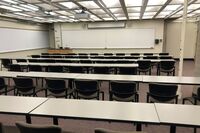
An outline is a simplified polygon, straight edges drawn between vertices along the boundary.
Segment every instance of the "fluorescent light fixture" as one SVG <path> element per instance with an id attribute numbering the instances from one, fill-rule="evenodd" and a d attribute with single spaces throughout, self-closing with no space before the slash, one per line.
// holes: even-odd
<path id="1" fill-rule="evenodd" d="M 14 13 L 14 14 L 27 17 L 31 17 L 31 16 L 26 14 L 17 12 L 18 13 Z"/>
<path id="2" fill-rule="evenodd" d="M 17 4 L 17 2 L 12 0 L 1 0 L 3 1 L 14 4 Z"/>
<path id="3" fill-rule="evenodd" d="M 188 10 L 193 10 L 199 8 L 200 8 L 200 4 L 190 4 L 192 5 L 188 6 Z"/>
<path id="4" fill-rule="evenodd" d="M 146 12 L 145 11 L 144 16 L 153 16 L 158 12 Z"/>
<path id="5" fill-rule="evenodd" d="M 139 17 L 140 15 L 140 13 L 128 13 L 129 17 Z"/>
<path id="6" fill-rule="evenodd" d="M 179 5 L 167 5 L 163 11 L 170 11 L 175 10 L 179 7 L 181 6 Z"/>
<path id="7" fill-rule="evenodd" d="M 129 17 L 129 19 L 139 19 L 139 15 L 138 17 L 134 16 L 135 17 Z"/>
<path id="8" fill-rule="evenodd" d="M 77 8 L 78 6 L 72 2 L 60 2 L 62 3 L 58 3 L 70 9 Z"/>
<path id="9" fill-rule="evenodd" d="M 143 15 L 142 19 L 150 19 L 154 16 L 145 16 Z"/>
<path id="10" fill-rule="evenodd" d="M 125 0 L 125 3 L 127 7 L 132 6 L 142 6 L 142 1 L 144 0 Z"/>
<path id="11" fill-rule="evenodd" d="M 39 17 L 33 17 L 36 19 L 43 20 L 45 18 Z"/>
<path id="12" fill-rule="evenodd" d="M 145 11 L 149 12 L 160 11 L 158 10 L 162 7 L 160 6 L 147 6 Z"/>
<path id="13" fill-rule="evenodd" d="M 183 4 L 184 2 L 184 0 L 172 0 L 170 4 Z"/>
<path id="14" fill-rule="evenodd" d="M 104 10 L 100 9 L 94 9 L 90 11 L 94 12 L 92 13 L 99 14 L 105 14 Z"/>
<path id="15" fill-rule="evenodd" d="M 166 4 L 164 3 L 168 0 L 148 0 L 148 5 L 147 3 L 148 7 L 150 5 L 161 5 Z"/>
<path id="16" fill-rule="evenodd" d="M 111 12 L 115 14 L 116 13 L 123 13 L 123 10 L 120 8 L 113 8 L 109 9 Z"/>
<path id="17" fill-rule="evenodd" d="M 99 7 L 95 2 L 91 1 L 82 1 L 78 3 L 85 7 L 89 9 L 94 8 L 99 8 Z"/>
<path id="18" fill-rule="evenodd" d="M 58 15 L 54 12 L 49 12 L 49 14 L 53 16 Z"/>
<path id="19" fill-rule="evenodd" d="M 114 14 L 114 16 L 119 17 L 125 17 L 125 15 L 123 14 Z"/>
<path id="20" fill-rule="evenodd" d="M 161 16 L 165 16 L 170 14 L 172 12 L 170 11 L 163 11 L 158 14 Z"/>
<path id="21" fill-rule="evenodd" d="M 39 9 L 39 8 L 30 4 L 25 5 L 27 4 L 20 4 L 20 6 L 30 9 L 34 11 L 38 11 Z"/>
<path id="22" fill-rule="evenodd" d="M 0 5 L 0 9 L 1 8 L 13 11 L 22 11 L 22 10 L 11 7 L 2 5 Z"/>
<path id="23" fill-rule="evenodd" d="M 124 17 L 117 17 L 118 20 L 126 20 L 128 18 Z"/>
<path id="24" fill-rule="evenodd" d="M 64 19 L 69 17 L 63 16 L 58 16 L 61 18 L 65 18 Z"/>
<path id="25" fill-rule="evenodd" d="M 141 8 L 142 7 L 133 7 L 131 8 L 127 8 L 127 11 L 130 12 L 140 12 Z"/>
<path id="26" fill-rule="evenodd" d="M 119 1 L 120 0 L 102 0 L 105 4 L 107 7 L 121 7 L 121 5 Z"/>
<path id="27" fill-rule="evenodd" d="M 12 7 L 20 9 L 25 11 L 29 11 L 31 10 L 23 7 L 22 7 L 14 5 L 12 5 Z"/>

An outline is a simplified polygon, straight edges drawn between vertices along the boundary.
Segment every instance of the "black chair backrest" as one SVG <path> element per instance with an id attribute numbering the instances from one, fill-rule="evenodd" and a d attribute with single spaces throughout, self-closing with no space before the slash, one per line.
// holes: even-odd
<path id="1" fill-rule="evenodd" d="M 63 66 L 48 66 L 48 72 L 63 72 Z"/>
<path id="2" fill-rule="evenodd" d="M 112 53 L 104 53 L 104 56 L 112 56 L 114 54 Z"/>
<path id="3" fill-rule="evenodd" d="M 5 81 L 3 77 L 0 77 L 0 90 L 4 89 L 6 86 Z"/>
<path id="4" fill-rule="evenodd" d="M 125 53 L 116 53 L 117 56 L 125 56 Z"/>
<path id="5" fill-rule="evenodd" d="M 78 55 L 85 56 L 89 55 L 86 53 L 78 53 Z"/>
<path id="6" fill-rule="evenodd" d="M 151 61 L 149 61 L 139 60 L 138 62 L 137 60 L 138 66 L 138 68 L 141 69 L 147 69 L 151 68 Z"/>
<path id="7" fill-rule="evenodd" d="M 32 58 L 40 58 L 40 55 L 31 55 Z"/>
<path id="8" fill-rule="evenodd" d="M 109 74 L 110 72 L 108 67 L 94 67 L 93 69 L 95 74 Z"/>
<path id="9" fill-rule="evenodd" d="M 141 57 L 137 56 L 126 56 L 123 58 L 128 59 L 139 59 Z"/>
<path id="10" fill-rule="evenodd" d="M 118 68 L 118 74 L 129 75 L 136 75 L 137 73 L 137 68 L 129 67 L 122 67 Z"/>
<path id="11" fill-rule="evenodd" d="M 87 95 L 91 95 L 97 92 L 98 90 L 98 82 L 94 80 L 75 80 L 74 82 L 74 86 L 76 90 L 77 91 L 82 94 Z"/>
<path id="12" fill-rule="evenodd" d="M 161 56 L 158 58 L 163 59 L 173 59 L 173 57 L 171 56 Z"/>
<path id="13" fill-rule="evenodd" d="M 41 58 L 51 58 L 51 56 L 49 55 L 41 55 Z"/>
<path id="14" fill-rule="evenodd" d="M 114 95 L 121 98 L 126 98 L 132 96 L 132 95 L 137 93 L 136 88 L 136 83 L 132 82 L 123 82 L 111 81 L 110 84 L 110 90 L 112 93 Z"/>
<path id="15" fill-rule="evenodd" d="M 17 122 L 16 125 L 19 129 L 20 131 L 20 133 L 61 133 L 62 131 L 62 129 L 60 127 L 52 125 L 44 125 L 46 126 L 42 125 L 29 124 L 22 122 Z"/>
<path id="16" fill-rule="evenodd" d="M 90 63 L 91 65 L 92 61 L 90 60 L 80 60 L 80 63 Z"/>
<path id="17" fill-rule="evenodd" d="M 145 56 L 147 57 L 143 57 L 143 59 L 158 59 L 158 56 Z"/>
<path id="18" fill-rule="evenodd" d="M 73 66 L 69 67 L 68 68 L 69 72 L 72 73 L 84 73 L 83 67 Z"/>
<path id="19" fill-rule="evenodd" d="M 66 88 L 65 81 L 60 79 L 45 79 L 46 81 L 46 88 L 51 92 L 57 94 L 61 93 L 66 91 Z"/>
<path id="20" fill-rule="evenodd" d="M 49 55 L 49 53 L 41 53 L 41 55 Z"/>
<path id="21" fill-rule="evenodd" d="M 58 55 L 54 56 L 49 56 L 52 58 L 62 58 L 62 56 L 61 55 Z"/>
<path id="22" fill-rule="evenodd" d="M 20 62 L 27 62 L 27 60 L 25 59 L 17 59 L 15 60 L 19 63 Z"/>
<path id="23" fill-rule="evenodd" d="M 153 98 L 159 101 L 162 101 L 163 102 L 171 100 L 171 98 L 175 98 L 173 97 L 177 95 L 176 94 L 178 86 L 176 85 L 160 84 L 149 84 L 149 92 Z"/>
<path id="24" fill-rule="evenodd" d="M 42 67 L 39 65 L 28 65 L 28 70 L 30 71 L 41 72 L 42 71 Z"/>
<path id="25" fill-rule="evenodd" d="M 79 56 L 80 59 L 87 59 L 90 58 L 86 55 L 85 57 L 85 55 L 83 56 Z"/>
<path id="26" fill-rule="evenodd" d="M 45 59 L 43 60 L 38 60 L 38 62 L 49 63 L 53 63 L 57 62 L 53 59 Z"/>
<path id="27" fill-rule="evenodd" d="M 2 65 L 6 68 L 9 68 L 9 65 L 12 64 L 12 60 L 10 59 L 1 59 L 1 61 Z"/>
<path id="28" fill-rule="evenodd" d="M 142 55 L 153 55 L 153 53 L 145 53 Z"/>
<path id="29" fill-rule="evenodd" d="M 33 89 L 33 80 L 31 78 L 17 77 L 18 78 L 13 78 L 15 85 L 16 88 L 22 92 L 27 92 Z"/>
<path id="30" fill-rule="evenodd" d="M 10 67 L 9 71 L 18 71 L 18 72 L 22 71 L 21 68 L 21 66 L 17 64 L 11 64 Z"/>
<path id="31" fill-rule="evenodd" d="M 169 53 L 159 53 L 159 55 L 169 55 Z"/>
<path id="32" fill-rule="evenodd" d="M 98 56 L 100 54 L 96 53 L 90 53 L 91 56 Z"/>
<path id="33" fill-rule="evenodd" d="M 170 70 L 174 68 L 175 66 L 175 61 L 161 61 L 160 64 L 160 68 L 166 70 Z"/>
<path id="34" fill-rule="evenodd" d="M 141 54 L 137 53 L 130 53 L 131 56 L 139 56 Z"/>
<path id="35" fill-rule="evenodd" d="M 55 60 L 57 64 L 58 63 L 72 63 L 72 61 L 70 60 Z"/>
<path id="36" fill-rule="evenodd" d="M 39 62 L 37 59 L 28 59 L 28 62 L 34 63 Z"/>

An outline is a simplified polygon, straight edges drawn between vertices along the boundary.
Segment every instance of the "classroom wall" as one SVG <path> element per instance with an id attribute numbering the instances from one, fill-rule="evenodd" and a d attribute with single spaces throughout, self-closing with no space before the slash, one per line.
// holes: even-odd
<path id="1" fill-rule="evenodd" d="M 143 28 L 151 28 L 155 29 L 155 38 L 161 39 L 163 40 L 164 26 L 164 21 L 162 20 L 144 20 L 140 21 L 127 21 L 126 23 L 126 27 L 124 28 L 138 28 L 136 29 Z M 120 52 L 125 52 L 129 53 L 134 52 L 140 52 L 138 53 L 149 52 L 158 53 L 163 51 L 163 41 L 162 42 L 161 42 L 153 48 L 143 49 L 136 49 L 132 48 L 128 49 L 92 49 L 73 49 L 73 52 L 89 52 L 87 53 L 94 52 L 103 53 L 107 52 L 111 52 L 115 53 Z M 60 34 L 61 36 L 60 36 L 61 44 L 60 44 L 62 47 L 62 38 L 61 40 L 62 32 L 62 31 L 71 30 L 87 30 L 87 23 L 56 23 L 54 27 L 55 32 L 58 32 L 58 34 L 56 35 Z M 55 43 L 55 47 L 58 47 L 58 42 L 56 45 Z M 58 36 L 55 36 L 58 41 Z M 60 33 L 59 31 L 60 29 Z"/>
<path id="2" fill-rule="evenodd" d="M 166 31 L 165 38 L 166 38 L 165 42 L 166 52 L 168 52 L 176 58 L 178 58 L 180 57 L 180 53 L 179 51 L 180 47 L 181 35 L 181 21 L 169 21 L 164 25 L 166 25 L 165 29 Z M 189 22 L 191 21 L 187 22 L 186 35 L 184 54 L 184 58 L 194 59 L 195 55 L 196 48 L 197 36 L 197 22 Z"/>
<path id="3" fill-rule="evenodd" d="M 25 22 L 20 22 L 16 20 L 9 19 L 9 20 L 2 18 L 0 18 L 0 28 L 6 28 L 17 29 L 28 30 L 45 31 L 49 31 L 49 29 L 48 25 L 40 24 L 36 24 Z M 0 53 L 0 57 L 5 57 L 9 56 L 14 57 L 12 56 L 17 57 L 23 57 L 27 55 L 34 54 L 40 54 L 42 52 L 47 52 L 47 48 L 41 48 L 41 49 L 25 50 L 13 52 L 8 52 Z M 0 44 L 1 45 L 2 45 L 4 44 Z"/>

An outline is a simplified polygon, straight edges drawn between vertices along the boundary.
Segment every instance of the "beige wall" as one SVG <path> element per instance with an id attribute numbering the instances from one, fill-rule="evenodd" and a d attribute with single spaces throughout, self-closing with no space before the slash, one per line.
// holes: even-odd
<path id="1" fill-rule="evenodd" d="M 183 23 L 176 21 L 172 22 L 166 22 L 166 45 L 165 43 L 166 48 L 166 52 L 168 52 L 176 58 L 179 58 L 180 54 L 179 55 L 179 50 L 181 38 L 181 24 Z M 195 22 L 188 22 L 187 24 L 186 33 L 184 54 L 184 58 L 194 58 L 195 56 L 196 43 L 197 33 L 197 23 Z"/>
<path id="2" fill-rule="evenodd" d="M 8 21 L 2 20 L 0 17 L 0 28 L 10 28 L 17 29 L 30 30 L 45 31 L 49 31 L 48 26 L 49 25 L 35 24 L 22 22 Z M 0 53 L 0 57 L 22 57 L 32 54 L 40 54 L 42 52 L 47 52 L 47 49 L 46 48 L 42 48 L 42 49 L 25 50 L 21 51 L 11 52 Z M 1 43 L 0 45 L 2 45 Z"/>
<path id="3" fill-rule="evenodd" d="M 155 29 L 155 38 L 162 39 L 163 39 L 164 27 L 164 21 L 162 20 L 144 20 L 140 21 L 130 21 L 126 22 L 126 28 L 151 28 Z M 96 52 L 100 53 L 109 52 L 128 52 L 126 53 L 135 52 L 150 52 L 157 53 L 162 52 L 163 45 L 163 41 L 156 45 L 155 46 L 155 47 L 151 49 L 73 49 L 74 52 Z M 87 23 L 60 23 L 61 28 L 61 32 L 60 32 L 62 35 L 62 31 L 71 30 L 87 30 Z M 57 23 L 55 27 L 54 25 L 54 28 L 59 27 Z M 57 38 L 59 37 L 57 36 L 56 36 Z M 59 29 L 58 30 L 59 32 Z M 61 37 L 60 38 L 61 40 Z"/>

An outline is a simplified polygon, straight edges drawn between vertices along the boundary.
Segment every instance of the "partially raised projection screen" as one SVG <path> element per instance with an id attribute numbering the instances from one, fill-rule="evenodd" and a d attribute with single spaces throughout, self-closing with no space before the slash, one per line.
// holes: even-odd
<path id="1" fill-rule="evenodd" d="M 78 48 L 153 48 L 154 46 L 155 34 L 155 30 L 153 29 L 92 29 L 90 30 L 67 30 L 62 32 L 62 37 L 63 47 Z"/>
<path id="2" fill-rule="evenodd" d="M 0 38 L 1 36 L 0 45 L 0 52 L 8 52 L 24 50 L 34 49 L 43 48 L 49 47 L 49 36 L 47 31 L 43 31 L 29 30 L 16 29 L 4 28 L 0 28 Z"/>

